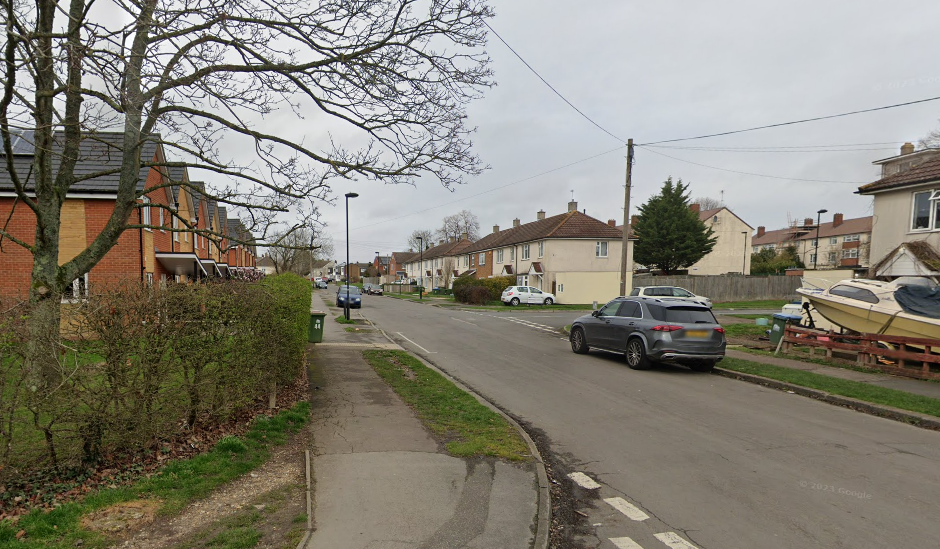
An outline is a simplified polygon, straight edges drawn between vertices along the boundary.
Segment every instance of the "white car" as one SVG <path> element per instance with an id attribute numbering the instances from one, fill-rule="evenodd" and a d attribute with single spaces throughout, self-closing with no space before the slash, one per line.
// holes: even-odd
<path id="1" fill-rule="evenodd" d="M 512 306 L 523 304 L 550 305 L 555 302 L 555 297 L 553 294 L 539 290 L 533 287 L 521 286 L 510 286 L 503 291 L 501 297 L 501 301 Z"/>
<path id="2" fill-rule="evenodd" d="M 664 297 L 694 302 L 704 305 L 711 308 L 713 304 L 709 298 L 702 296 L 698 296 L 684 288 L 671 286 L 641 286 L 633 288 L 630 296 L 637 296 L 663 298 Z"/>

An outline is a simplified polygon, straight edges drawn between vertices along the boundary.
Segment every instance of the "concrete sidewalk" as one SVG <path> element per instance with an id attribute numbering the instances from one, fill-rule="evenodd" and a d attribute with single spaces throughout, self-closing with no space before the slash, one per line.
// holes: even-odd
<path id="1" fill-rule="evenodd" d="M 412 410 L 392 391 L 362 357 L 362 351 L 371 348 L 400 348 L 370 326 L 359 326 L 363 331 L 347 332 L 334 318 L 340 310 L 327 308 L 320 295 L 331 296 L 331 292 L 314 292 L 313 308 L 328 312 L 324 328 L 324 342 L 313 346 L 311 381 L 314 391 L 312 432 L 314 441 L 312 465 L 314 488 L 313 531 L 304 547 L 328 549 L 405 548 L 436 549 L 464 547 L 473 549 L 533 547 L 537 522 L 538 484 L 534 465 L 512 465 L 493 459 L 462 459 L 447 455 L 441 443 L 431 436 Z M 357 310 L 351 310 L 351 318 L 362 318 Z"/>

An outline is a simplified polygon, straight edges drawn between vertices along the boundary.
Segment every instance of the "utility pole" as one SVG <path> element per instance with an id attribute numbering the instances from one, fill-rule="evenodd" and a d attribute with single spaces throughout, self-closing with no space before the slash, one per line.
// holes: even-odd
<path id="1" fill-rule="evenodd" d="M 624 214 L 623 231 L 622 248 L 621 269 L 620 296 L 626 295 L 626 289 L 628 269 L 628 244 L 630 233 L 630 207 L 632 175 L 632 167 L 634 155 L 634 150 L 633 139 L 629 138 L 627 145 L 627 154 L 626 177 L 624 204 Z"/>

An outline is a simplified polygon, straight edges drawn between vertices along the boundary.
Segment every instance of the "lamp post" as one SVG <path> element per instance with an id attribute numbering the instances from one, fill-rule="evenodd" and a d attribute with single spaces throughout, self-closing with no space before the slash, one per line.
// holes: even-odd
<path id="1" fill-rule="evenodd" d="M 416 237 L 419 241 L 419 269 L 420 275 L 419 296 L 419 300 L 423 300 L 423 274 L 424 270 L 423 261 L 423 247 L 424 249 L 423 237 L 418 236 Z"/>
<path id="2" fill-rule="evenodd" d="M 359 197 L 357 193 L 351 192 L 345 194 L 346 200 L 346 260 L 346 298 L 344 304 L 344 309 L 345 319 L 349 321 L 350 315 L 350 303 L 349 305 L 350 297 L 349 292 L 350 270 L 349 266 L 350 262 L 349 257 L 349 199 Z"/>
<path id="3" fill-rule="evenodd" d="M 744 236 L 744 254 L 742 272 L 743 275 L 746 276 L 748 275 L 746 267 L 747 267 L 748 249 L 748 243 L 747 243 L 749 232 L 747 231 L 741 231 Z"/>
<path id="4" fill-rule="evenodd" d="M 826 209 L 821 209 L 817 211 L 817 219 L 816 234 L 814 251 L 813 260 L 813 270 L 817 270 L 816 269 L 818 258 L 819 237 L 821 216 L 823 213 L 827 213 L 829 211 Z"/>

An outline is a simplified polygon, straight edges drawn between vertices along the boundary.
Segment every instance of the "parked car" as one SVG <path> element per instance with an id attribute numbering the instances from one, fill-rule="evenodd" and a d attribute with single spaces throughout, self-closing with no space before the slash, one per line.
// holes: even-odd
<path id="1" fill-rule="evenodd" d="M 383 290 L 381 286 L 375 284 L 367 283 L 363 285 L 363 291 L 370 295 L 383 295 Z"/>
<path id="2" fill-rule="evenodd" d="M 362 300 L 361 290 L 355 286 L 349 286 L 348 289 L 345 285 L 338 288 L 336 299 L 336 306 L 345 308 L 347 300 L 350 308 L 361 308 Z"/>
<path id="3" fill-rule="evenodd" d="M 555 301 L 555 297 L 553 294 L 539 290 L 533 287 L 521 286 L 510 286 L 503 291 L 501 295 L 501 301 L 513 306 L 524 304 L 552 305 Z"/>
<path id="4" fill-rule="evenodd" d="M 661 298 L 666 297 L 699 303 L 710 308 L 712 307 L 712 303 L 710 299 L 706 297 L 697 295 L 681 287 L 667 286 L 641 286 L 633 288 L 630 296 L 639 297 L 652 297 Z"/>
<path id="5" fill-rule="evenodd" d="M 321 279 L 322 280 L 319 280 L 314 283 L 314 287 L 318 289 L 327 289 L 328 285 L 326 281 Z"/>
<path id="6" fill-rule="evenodd" d="M 630 369 L 643 370 L 650 368 L 653 362 L 682 363 L 695 371 L 710 372 L 716 363 L 724 358 L 726 346 L 725 331 L 715 318 L 710 308 L 700 304 L 668 298 L 620 297 L 613 300 L 600 309 L 575 320 L 572 325 L 569 339 L 574 353 L 585 354 L 592 348 L 624 355 Z"/>

